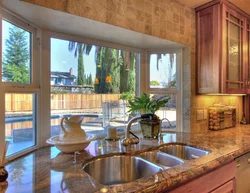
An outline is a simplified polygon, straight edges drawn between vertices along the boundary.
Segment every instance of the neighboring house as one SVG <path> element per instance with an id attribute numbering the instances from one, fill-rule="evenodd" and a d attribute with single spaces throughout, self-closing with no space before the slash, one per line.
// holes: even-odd
<path id="1" fill-rule="evenodd" d="M 75 81 L 76 77 L 77 76 L 73 75 L 73 71 L 71 67 L 69 71 L 70 72 L 62 72 L 52 71 L 51 74 L 51 85 L 73 85 Z"/>

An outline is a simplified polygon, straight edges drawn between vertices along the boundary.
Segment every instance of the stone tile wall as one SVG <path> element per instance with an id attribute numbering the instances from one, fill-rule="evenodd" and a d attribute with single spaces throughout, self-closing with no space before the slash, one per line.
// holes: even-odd
<path id="1" fill-rule="evenodd" d="M 95 20 L 128 29 L 142 33 L 155 36 L 184 44 L 194 48 L 195 42 L 195 15 L 194 10 L 175 0 L 99 0 L 26 0 L 23 1 L 35 4 L 49 8 L 65 12 L 76 15 Z"/>
<path id="2" fill-rule="evenodd" d="M 184 91 L 184 107 L 183 111 L 184 121 L 184 131 L 199 132 L 205 132 L 207 129 L 207 121 L 196 121 L 196 109 L 204 109 L 213 104 L 213 102 L 221 101 L 227 104 L 232 104 L 237 106 L 237 119 L 242 115 L 238 114 L 242 111 L 242 97 L 237 97 L 219 96 L 215 97 L 207 96 L 197 96 L 195 90 L 195 38 L 196 34 L 195 29 L 195 10 L 186 6 L 186 5 L 175 0 L 42 0 L 23 0 L 23 1 L 76 15 L 102 22 L 121 27 L 127 29 L 184 44 L 190 47 L 190 49 L 184 49 L 184 59 L 183 63 L 184 69 L 184 81 L 183 85 Z"/>
<path id="3" fill-rule="evenodd" d="M 191 118 L 191 126 L 192 130 L 190 131 L 197 133 L 202 133 L 208 129 L 208 118 L 207 120 L 203 120 L 197 121 L 197 116 L 196 114 L 197 110 L 206 110 L 215 103 L 220 103 L 226 105 L 231 105 L 236 107 L 236 121 L 237 123 L 241 120 L 242 116 L 243 109 L 242 102 L 242 97 L 240 96 L 196 96 L 195 99 L 192 100 L 191 105 L 190 114 L 192 115 Z"/>

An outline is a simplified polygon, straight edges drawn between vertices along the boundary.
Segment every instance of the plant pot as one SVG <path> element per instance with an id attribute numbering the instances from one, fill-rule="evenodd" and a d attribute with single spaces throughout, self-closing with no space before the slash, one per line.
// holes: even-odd
<path id="1" fill-rule="evenodd" d="M 0 182 L 4 182 L 8 177 L 8 171 L 6 170 L 4 166 L 0 166 Z"/>
<path id="2" fill-rule="evenodd" d="M 144 138 L 157 139 L 160 133 L 161 125 L 161 120 L 159 119 L 155 119 L 151 120 L 149 119 L 144 119 L 140 121 L 139 122 L 141 127 L 142 133 Z"/>

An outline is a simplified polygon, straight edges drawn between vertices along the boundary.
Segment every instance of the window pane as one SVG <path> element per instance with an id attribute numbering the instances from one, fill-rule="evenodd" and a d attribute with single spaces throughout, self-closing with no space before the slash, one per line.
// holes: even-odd
<path id="1" fill-rule="evenodd" d="M 227 86 L 229 88 L 238 88 L 242 87 L 243 83 L 242 77 L 242 59 L 241 55 L 242 45 L 242 28 L 232 23 L 228 23 L 228 29 L 227 33 L 228 39 L 227 44 L 227 51 L 228 55 L 227 62 L 228 67 L 227 68 L 227 81 L 228 79 Z"/>
<path id="2" fill-rule="evenodd" d="M 5 130 L 6 140 L 10 141 L 9 147 L 8 149 L 7 156 L 9 156 L 33 146 L 36 144 L 36 139 L 35 135 L 36 127 L 36 94 L 5 94 Z"/>
<path id="3" fill-rule="evenodd" d="M 237 18 L 232 15 L 230 15 L 230 19 L 236 23 L 239 24 L 240 23 L 240 19 Z"/>
<path id="4" fill-rule="evenodd" d="M 30 49 L 31 41 L 31 33 L 7 21 L 3 20 L 2 21 L 2 46 L 3 50 L 2 55 L 3 60 L 2 62 L 3 66 L 2 71 L 2 81 L 5 82 L 11 82 L 28 84 L 31 83 L 31 69 L 30 65 L 31 59 L 31 47 Z"/>
<path id="5" fill-rule="evenodd" d="M 150 88 L 176 88 L 176 53 L 172 54 L 166 53 L 168 54 L 150 54 Z"/>
<path id="6" fill-rule="evenodd" d="M 165 107 L 160 108 L 156 113 L 160 118 L 162 121 L 162 129 L 175 129 L 176 127 L 176 99 L 177 99 L 175 94 L 156 94 L 153 96 L 156 100 L 157 99 L 163 96 L 166 96 L 170 98 L 168 102 Z"/>
<path id="7" fill-rule="evenodd" d="M 115 49 L 106 47 L 87 44 L 65 40 L 51 38 L 51 123 L 51 135 L 58 135 L 61 129 L 60 126 L 61 117 L 70 116 L 76 114 L 81 114 L 85 115 L 82 126 L 86 131 L 103 131 L 107 123 L 112 119 L 112 123 L 124 129 L 126 118 L 126 103 L 119 101 L 121 94 L 128 96 L 134 95 L 136 86 L 136 71 L 140 55 L 138 53 Z M 102 119 L 108 117 L 108 121 Z"/>

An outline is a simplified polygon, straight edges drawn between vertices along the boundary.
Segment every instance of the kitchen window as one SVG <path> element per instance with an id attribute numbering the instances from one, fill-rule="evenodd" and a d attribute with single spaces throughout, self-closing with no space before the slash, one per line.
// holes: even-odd
<path id="1" fill-rule="evenodd" d="M 153 97 L 157 98 L 165 95 L 169 97 L 169 100 L 166 106 L 157 111 L 156 113 L 162 120 L 162 129 L 180 131 L 181 129 L 181 106 L 182 101 L 181 99 L 182 95 L 181 80 L 181 74 L 182 50 L 167 50 L 165 51 L 148 51 L 148 64 L 147 83 L 148 83 L 147 87 L 148 93 L 150 93 Z"/>
<path id="2" fill-rule="evenodd" d="M 3 10 L 2 11 L 2 20 L 1 25 L 2 43 L 1 52 L 2 50 L 1 76 L 0 80 L 1 96 L 0 112 L 1 116 L 0 125 L 1 127 L 0 132 L 1 136 L 6 136 L 0 140 L 0 145 L 4 143 L 5 140 L 9 141 L 9 147 L 7 153 L 7 157 L 12 158 L 30 151 L 36 147 L 38 143 L 37 138 L 37 124 L 39 89 L 39 83 L 37 55 L 38 44 L 37 39 L 37 29 L 29 24 L 23 21 Z"/>
<path id="3" fill-rule="evenodd" d="M 51 105 L 51 136 L 57 135 L 61 132 L 60 122 L 63 117 L 67 117 L 78 114 L 84 115 L 82 126 L 86 132 L 90 132 L 101 133 L 108 124 L 115 126 L 120 130 L 124 130 L 128 117 L 127 112 L 128 110 L 126 101 L 119 100 L 122 94 L 134 96 L 138 86 L 138 70 L 140 55 L 138 52 L 127 49 L 111 46 L 113 45 L 98 45 L 90 43 L 84 43 L 84 40 L 74 40 L 69 37 L 63 38 L 56 37 L 50 37 L 50 67 L 51 73 L 50 77 L 51 97 L 50 103 Z"/>

